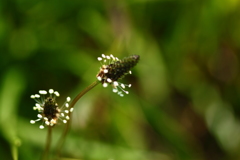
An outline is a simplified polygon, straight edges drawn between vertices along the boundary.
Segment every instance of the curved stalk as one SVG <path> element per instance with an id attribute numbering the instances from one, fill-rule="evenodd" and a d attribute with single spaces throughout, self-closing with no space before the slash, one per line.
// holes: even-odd
<path id="1" fill-rule="evenodd" d="M 70 119 L 66 125 L 66 126 L 57 144 L 56 155 L 58 157 L 60 157 L 60 153 L 65 139 L 70 128 L 71 121 L 71 117 L 72 113 L 70 111 L 69 115 Z M 101 82 L 97 80 L 97 81 L 94 82 L 87 87 L 76 96 L 71 103 L 69 107 L 69 108 L 73 108 L 80 98 L 84 95 L 89 91 L 94 88 L 94 87 L 100 83 Z"/>

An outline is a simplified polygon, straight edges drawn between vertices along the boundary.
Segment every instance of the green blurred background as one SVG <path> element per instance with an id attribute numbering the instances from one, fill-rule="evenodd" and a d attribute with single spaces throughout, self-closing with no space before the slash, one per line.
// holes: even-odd
<path id="1" fill-rule="evenodd" d="M 6 0 L 0 2 L 0 122 L 0 153 L 1 159 L 18 159 L 31 160 L 40 158 L 44 148 L 47 130 L 39 130 L 40 122 L 34 125 L 28 123 L 32 119 L 36 119 L 37 112 L 32 110 L 34 102 L 29 96 L 41 89 L 47 90 L 51 88 L 58 90 L 61 96 L 58 100 L 59 104 L 63 103 L 68 95 L 74 98 L 80 91 L 96 80 L 96 75 L 101 64 L 96 59 L 102 54 L 112 54 L 120 58 L 133 54 L 141 55 L 140 63 L 133 69 L 133 73 L 121 81 L 125 83 L 131 83 L 130 94 L 122 98 L 116 94 L 112 93 L 111 88 L 104 88 L 99 85 L 84 96 L 77 104 L 73 115 L 72 128 L 65 142 L 62 154 L 62 159 L 95 160 L 235 160 L 240 159 L 240 77 L 239 73 L 240 29 L 240 4 L 238 0 L 130 0 L 126 1 L 96 0 L 85 1 L 74 0 Z M 53 136 L 52 153 L 56 147 L 56 143 L 64 126 L 60 124 L 55 127 Z"/>

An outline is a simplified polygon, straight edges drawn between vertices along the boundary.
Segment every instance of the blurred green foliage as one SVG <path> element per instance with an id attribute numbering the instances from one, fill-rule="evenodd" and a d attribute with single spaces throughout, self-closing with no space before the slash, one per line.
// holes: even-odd
<path id="1" fill-rule="evenodd" d="M 240 158 L 240 76 L 239 72 L 240 30 L 240 3 L 236 0 L 186 0 L 182 1 L 170 0 L 157 0 L 101 1 L 93 0 L 89 1 L 69 0 L 6 0 L 0 2 L 0 114 L 0 153 L 1 159 L 21 159 L 28 160 L 39 159 L 44 149 L 47 130 L 38 129 L 38 124 L 33 125 L 28 122 L 36 117 L 37 113 L 31 109 L 35 102 L 29 96 L 36 93 L 41 89 L 47 90 L 51 88 L 59 91 L 62 96 L 58 99 L 61 104 L 69 94 L 73 98 L 83 89 L 93 82 L 100 66 L 96 58 L 102 54 L 112 54 L 120 58 L 133 54 L 141 55 L 140 63 L 133 69 L 133 74 L 126 77 L 121 81 L 133 84 L 129 94 L 123 98 L 111 92 L 111 88 L 104 88 L 99 85 L 88 93 L 78 102 L 73 115 L 72 128 L 65 142 L 62 154 L 62 159 L 97 160 L 213 160 L 235 160 Z M 55 126 L 52 147 L 52 154 L 54 154 L 55 145 L 63 129 L 63 124 Z"/>

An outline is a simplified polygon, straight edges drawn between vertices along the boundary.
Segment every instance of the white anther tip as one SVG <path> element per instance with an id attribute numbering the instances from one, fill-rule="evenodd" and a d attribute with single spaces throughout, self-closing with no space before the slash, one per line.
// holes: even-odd
<path id="1" fill-rule="evenodd" d="M 40 94 L 46 95 L 47 93 L 48 92 L 44 90 L 40 90 L 39 93 Z"/>
<path id="2" fill-rule="evenodd" d="M 102 79 L 99 75 L 97 78 L 100 82 Z"/>
<path id="3" fill-rule="evenodd" d="M 108 70 L 106 69 L 105 68 L 103 72 L 105 73 L 108 73 Z"/>
<path id="4" fill-rule="evenodd" d="M 30 121 L 31 124 L 35 124 L 35 121 L 33 120 Z"/>
<path id="5" fill-rule="evenodd" d="M 59 92 L 55 91 L 54 93 L 58 98 L 60 96 Z"/>
<path id="6" fill-rule="evenodd" d="M 49 93 L 52 94 L 54 93 L 54 90 L 53 89 L 49 89 Z"/>
<path id="7" fill-rule="evenodd" d="M 65 110 L 65 113 L 69 113 L 69 111 L 67 110 Z"/>
<path id="8" fill-rule="evenodd" d="M 68 101 L 66 102 L 68 102 L 72 101 L 71 100 L 70 96 L 69 98 L 68 96 L 66 100 Z"/>
<path id="9" fill-rule="evenodd" d="M 109 85 L 107 83 L 103 83 L 103 87 L 107 87 Z"/>
<path id="10" fill-rule="evenodd" d="M 109 78 L 107 78 L 107 82 L 111 83 L 113 81 Z"/>
<path id="11" fill-rule="evenodd" d="M 35 98 L 40 98 L 40 95 L 36 94 L 35 93 Z"/>
<path id="12" fill-rule="evenodd" d="M 113 84 L 115 87 L 118 86 L 118 82 L 116 81 L 114 81 Z"/>

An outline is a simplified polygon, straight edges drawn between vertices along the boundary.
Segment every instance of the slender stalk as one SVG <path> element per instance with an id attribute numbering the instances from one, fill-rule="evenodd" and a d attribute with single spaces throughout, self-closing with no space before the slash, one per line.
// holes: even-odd
<path id="1" fill-rule="evenodd" d="M 60 157 L 60 153 L 65 139 L 70 128 L 71 121 L 71 117 L 72 113 L 70 111 L 69 115 L 70 119 L 66 125 L 66 126 L 57 144 L 56 155 L 58 157 Z M 84 95 L 89 91 L 95 87 L 95 86 L 99 84 L 99 81 L 98 80 L 94 82 L 87 87 L 83 90 L 74 98 L 69 107 L 69 108 L 73 108 L 80 98 Z"/>
<path id="2" fill-rule="evenodd" d="M 48 160 L 49 158 L 49 152 L 51 144 L 52 134 L 52 126 L 48 126 L 48 131 L 47 135 L 46 144 L 44 152 L 42 156 L 42 160 Z"/>

